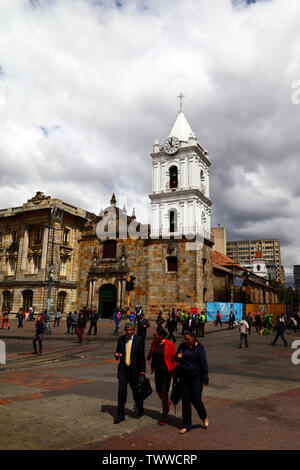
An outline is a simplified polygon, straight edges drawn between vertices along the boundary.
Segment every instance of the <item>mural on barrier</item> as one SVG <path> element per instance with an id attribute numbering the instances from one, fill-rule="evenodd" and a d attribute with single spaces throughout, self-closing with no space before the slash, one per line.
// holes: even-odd
<path id="1" fill-rule="evenodd" d="M 221 315 L 221 318 L 222 322 L 228 322 L 231 309 L 231 303 L 211 302 L 207 302 L 207 322 L 211 322 L 216 320 L 217 311 L 219 311 Z M 233 306 L 233 312 L 235 316 L 236 321 L 241 321 L 242 319 L 243 312 L 244 308 L 244 304 L 238 303 L 234 303 Z"/>
<path id="2" fill-rule="evenodd" d="M 275 324 L 278 317 L 286 314 L 286 309 L 284 304 L 247 304 L 235 303 L 233 309 L 236 321 L 241 322 L 243 313 L 245 313 L 248 317 L 249 313 L 252 317 L 254 323 L 255 316 L 258 312 L 263 320 L 266 315 L 273 315 L 272 319 L 274 324 Z M 231 307 L 230 303 L 211 302 L 207 302 L 207 321 L 212 322 L 216 320 L 217 311 L 219 311 L 221 315 L 222 322 L 228 322 Z"/>
<path id="3" fill-rule="evenodd" d="M 283 304 L 246 304 L 246 313 L 248 316 L 250 313 L 254 321 L 255 315 L 258 313 L 261 317 L 263 321 L 265 315 L 273 315 L 272 321 L 273 319 L 273 324 L 277 323 L 276 322 L 276 319 L 281 316 L 286 314 L 286 306 Z"/>

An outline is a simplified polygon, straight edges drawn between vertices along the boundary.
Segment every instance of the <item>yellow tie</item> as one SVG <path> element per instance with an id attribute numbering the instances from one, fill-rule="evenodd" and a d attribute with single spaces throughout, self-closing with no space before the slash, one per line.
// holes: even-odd
<path id="1" fill-rule="evenodd" d="M 132 342 L 128 341 L 126 353 L 126 365 L 129 366 L 130 366 L 131 360 L 130 362 L 131 350 L 131 343 Z"/>

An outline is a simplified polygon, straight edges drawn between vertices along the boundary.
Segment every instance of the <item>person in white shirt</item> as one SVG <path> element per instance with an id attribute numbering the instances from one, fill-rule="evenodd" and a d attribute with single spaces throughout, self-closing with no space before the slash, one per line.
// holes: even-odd
<path id="1" fill-rule="evenodd" d="M 59 309 L 55 312 L 54 317 L 54 328 L 57 325 L 59 328 L 59 323 L 61 316 L 61 311 L 60 313 Z"/>
<path id="2" fill-rule="evenodd" d="M 245 342 L 245 347 L 249 348 L 247 337 L 248 339 L 249 326 L 246 320 L 245 321 L 245 316 L 243 316 L 241 321 L 239 324 L 240 338 L 240 342 L 239 349 L 240 347 L 241 349 L 243 338 Z"/>

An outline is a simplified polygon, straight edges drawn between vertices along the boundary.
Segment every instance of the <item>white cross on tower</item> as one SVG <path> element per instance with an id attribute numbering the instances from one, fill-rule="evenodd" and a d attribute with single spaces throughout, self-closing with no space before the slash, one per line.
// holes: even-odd
<path id="1" fill-rule="evenodd" d="M 178 97 L 180 100 L 180 112 L 182 109 L 182 103 L 184 97 L 185 99 L 185 95 L 182 94 L 182 91 Z"/>

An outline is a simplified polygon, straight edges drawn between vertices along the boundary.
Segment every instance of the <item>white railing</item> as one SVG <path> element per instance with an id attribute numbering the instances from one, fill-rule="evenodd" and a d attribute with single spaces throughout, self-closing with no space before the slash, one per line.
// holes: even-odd
<path id="1" fill-rule="evenodd" d="M 166 228 L 162 228 L 158 230 L 151 230 L 151 238 L 177 238 L 179 239 L 185 237 L 194 237 L 205 239 L 214 242 L 214 238 L 210 231 L 205 230 L 203 227 L 197 226 L 191 227 L 185 227 L 177 230 L 173 232 Z"/>

